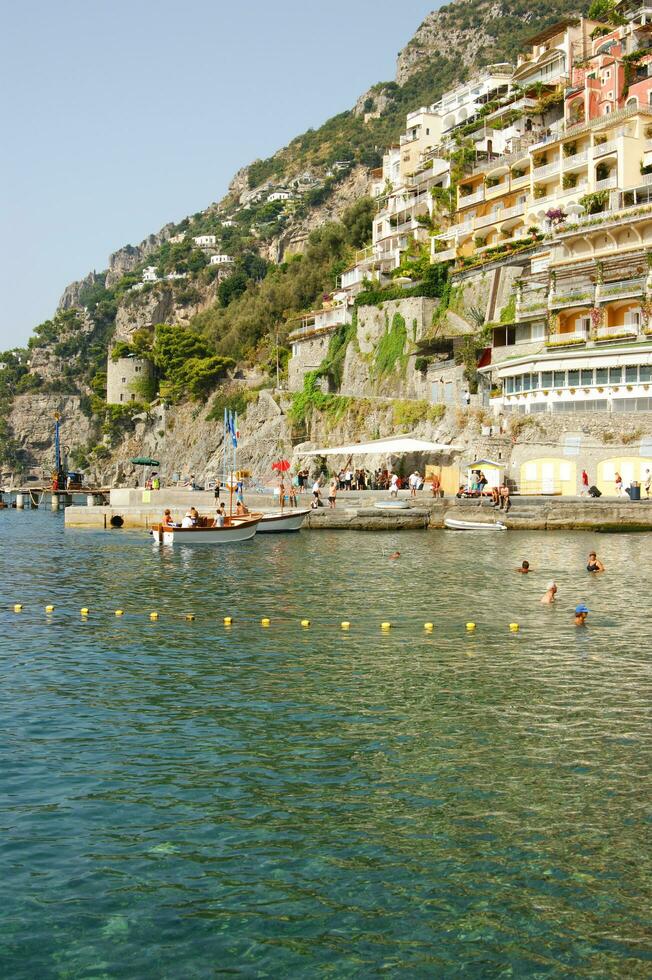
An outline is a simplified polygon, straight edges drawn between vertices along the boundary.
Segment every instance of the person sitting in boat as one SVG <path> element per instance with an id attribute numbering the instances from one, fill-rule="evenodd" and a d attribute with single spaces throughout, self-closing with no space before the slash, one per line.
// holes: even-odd
<path id="1" fill-rule="evenodd" d="M 217 509 L 213 524 L 214 527 L 223 527 L 225 524 L 225 514 L 221 507 Z"/>
<path id="2" fill-rule="evenodd" d="M 166 528 L 170 528 L 175 526 L 174 522 L 173 522 L 170 509 L 165 509 L 162 521 L 162 527 Z"/>
<path id="3" fill-rule="evenodd" d="M 195 525 L 190 509 L 183 517 L 181 527 L 185 529 L 193 528 Z"/>
<path id="4" fill-rule="evenodd" d="M 199 522 L 199 513 L 193 505 L 189 512 L 193 522 L 193 526 L 197 526 Z"/>
<path id="5" fill-rule="evenodd" d="M 248 509 L 242 500 L 237 500 L 236 507 L 236 516 L 245 516 L 250 513 Z"/>

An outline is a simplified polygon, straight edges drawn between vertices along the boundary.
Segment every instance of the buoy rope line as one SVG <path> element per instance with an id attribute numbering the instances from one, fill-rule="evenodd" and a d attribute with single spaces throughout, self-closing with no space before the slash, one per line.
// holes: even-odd
<path id="1" fill-rule="evenodd" d="M 203 621 L 217 624 L 229 629 L 240 624 L 257 624 L 263 629 L 268 629 L 276 625 L 286 626 L 293 625 L 305 630 L 315 627 L 335 627 L 345 631 L 364 631 L 376 627 L 382 632 L 388 633 L 397 628 L 419 628 L 426 634 L 433 634 L 442 623 L 431 620 L 421 622 L 410 616 L 399 614 L 390 620 L 373 621 L 368 616 L 355 620 L 311 619 L 294 617 L 280 613 L 271 617 L 246 614 L 218 616 L 214 620 L 202 617 Z M 111 616 L 115 619 L 139 619 L 146 618 L 153 622 L 164 621 L 193 623 L 197 616 L 193 613 L 179 613 L 153 610 L 149 612 L 130 612 L 122 608 L 118 608 L 110 612 L 102 608 L 83 606 L 78 610 L 78 616 L 81 621 L 104 619 Z M 42 608 L 47 622 L 52 624 L 57 616 L 57 607 L 53 604 L 48 604 Z M 35 611 L 36 607 L 26 607 L 20 603 L 14 603 L 9 611 L 22 617 L 26 613 Z M 468 633 L 474 633 L 478 625 L 474 622 L 469 621 L 460 625 Z M 513 633 L 518 632 L 520 628 L 517 622 L 506 624 L 509 631 Z M 66 617 L 72 613 L 68 607 L 64 607 L 61 611 Z M 450 627 L 450 620 L 446 620 L 446 625 Z"/>

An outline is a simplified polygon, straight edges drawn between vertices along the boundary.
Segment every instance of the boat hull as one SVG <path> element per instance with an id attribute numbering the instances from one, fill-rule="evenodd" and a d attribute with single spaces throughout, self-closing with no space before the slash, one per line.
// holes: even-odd
<path id="1" fill-rule="evenodd" d="M 152 530 L 153 537 L 161 544 L 168 545 L 217 545 L 238 543 L 253 538 L 260 522 L 260 517 L 256 516 L 250 519 L 219 527 L 167 528 L 156 525 Z"/>
<path id="2" fill-rule="evenodd" d="M 486 522 L 466 521 L 449 518 L 445 518 L 444 522 L 446 529 L 468 531 L 503 531 L 507 530 L 506 525 L 498 521 L 490 523 Z"/>
<path id="3" fill-rule="evenodd" d="M 306 515 L 310 512 L 309 509 L 295 509 L 297 510 L 285 511 L 282 513 L 273 512 L 263 513 L 262 518 L 256 532 L 260 534 L 267 533 L 294 532 L 300 530 Z"/>

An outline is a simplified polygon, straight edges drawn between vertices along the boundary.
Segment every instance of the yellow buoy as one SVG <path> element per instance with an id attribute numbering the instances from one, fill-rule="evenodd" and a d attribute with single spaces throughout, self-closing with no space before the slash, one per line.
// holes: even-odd
<path id="1" fill-rule="evenodd" d="M 16 612 L 21 612 L 23 608 L 22 604 L 16 603 L 13 606 L 13 611 Z"/>
<path id="2" fill-rule="evenodd" d="M 45 611 L 46 613 L 50 613 L 54 611 L 55 608 L 54 605 L 50 604 L 45 607 Z"/>
<path id="3" fill-rule="evenodd" d="M 424 623 L 424 629 L 428 632 L 432 632 L 434 628 L 434 624 L 431 622 L 428 622 Z"/>
<path id="4" fill-rule="evenodd" d="M 194 621 L 195 617 L 194 614 L 190 614 L 190 613 L 185 616 L 186 621 Z"/>
<path id="5" fill-rule="evenodd" d="M 466 626 L 467 631 L 471 631 L 475 630 L 476 626 L 477 625 L 473 622 L 468 622 L 467 621 Z"/>
<path id="6" fill-rule="evenodd" d="M 386 621 L 381 623 L 381 629 L 385 631 L 390 629 L 392 624 Z"/>
<path id="7" fill-rule="evenodd" d="M 261 626 L 265 627 L 269 627 L 270 625 L 270 619 L 264 616 L 261 620 Z"/>
<path id="8" fill-rule="evenodd" d="M 223 622 L 225 626 L 229 626 L 233 624 L 233 620 L 231 616 L 227 616 L 223 618 Z"/>
<path id="9" fill-rule="evenodd" d="M 518 632 L 519 628 L 519 624 L 517 623 L 510 623 L 509 626 L 510 631 L 514 632 Z"/>
<path id="10" fill-rule="evenodd" d="M 124 615 L 124 611 L 121 609 L 116 609 L 115 612 L 115 616 L 119 617 Z"/>
<path id="11" fill-rule="evenodd" d="M 155 611 L 151 612 L 150 612 L 149 616 L 150 620 L 158 620 L 159 616 L 159 613 Z"/>
<path id="12" fill-rule="evenodd" d="M 301 622 L 301 626 L 305 628 L 310 627 L 310 620 L 308 619 L 302 619 Z"/>
<path id="13" fill-rule="evenodd" d="M 342 621 L 341 624 L 341 629 L 344 630 L 348 630 L 350 627 L 350 622 L 348 621 Z"/>
<path id="14" fill-rule="evenodd" d="M 89 608 L 87 607 L 82 607 L 80 610 L 80 615 L 83 616 L 88 616 L 89 612 Z"/>

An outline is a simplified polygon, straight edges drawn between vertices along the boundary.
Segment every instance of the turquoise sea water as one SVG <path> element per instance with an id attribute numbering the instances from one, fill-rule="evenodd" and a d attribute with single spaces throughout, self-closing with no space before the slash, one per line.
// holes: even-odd
<path id="1" fill-rule="evenodd" d="M 158 550 L 139 532 L 64 531 L 61 514 L 0 512 L 0 878 L 1 886 L 0 975 L 12 978 L 376 977 L 648 977 L 652 973 L 650 833 L 651 536 L 508 532 L 504 534 L 319 532 L 261 537 L 243 547 Z M 588 549 L 596 546 L 608 573 L 592 579 L 584 570 Z M 537 602 L 551 575 L 559 581 L 559 603 L 552 609 Z M 591 608 L 588 630 L 574 628 L 570 611 L 579 600 Z M 527 557 L 537 571 L 526 578 L 513 570 Z M 395 624 L 387 635 L 379 629 L 383 619 Z"/>

